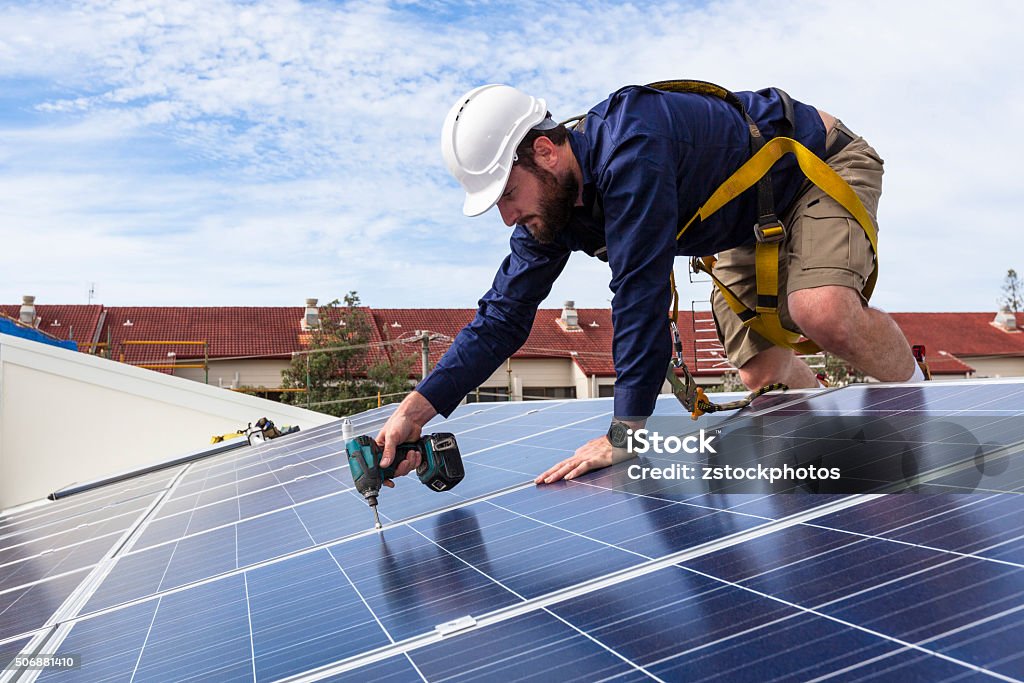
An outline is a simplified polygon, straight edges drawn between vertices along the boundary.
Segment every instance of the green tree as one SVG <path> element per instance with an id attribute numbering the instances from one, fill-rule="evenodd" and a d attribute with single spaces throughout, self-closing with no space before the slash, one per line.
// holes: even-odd
<path id="1" fill-rule="evenodd" d="M 866 377 L 863 373 L 849 365 L 846 361 L 828 352 L 824 352 L 825 363 L 824 368 L 824 372 L 826 381 L 830 387 L 843 386 L 855 383 L 862 383 L 866 381 Z"/>
<path id="2" fill-rule="evenodd" d="M 294 357 L 290 366 L 282 372 L 282 386 L 286 388 L 306 388 L 307 392 L 284 392 L 282 402 L 309 407 L 317 411 L 339 416 L 349 415 L 377 406 L 377 394 L 381 393 L 384 404 L 399 400 L 403 397 L 387 395 L 408 392 L 411 388 L 409 380 L 413 361 L 408 357 L 394 357 L 381 347 L 373 343 L 372 320 L 362 307 L 358 294 L 351 290 L 342 301 L 335 300 L 319 308 L 318 324 L 309 331 L 309 351 Z"/>
<path id="3" fill-rule="evenodd" d="M 719 389 L 724 392 L 743 392 L 748 391 L 739 376 L 739 372 L 736 370 L 730 370 L 723 373 L 723 382 Z"/>
<path id="4" fill-rule="evenodd" d="M 1021 311 L 1024 307 L 1024 284 L 1015 270 L 1011 268 L 1007 272 L 1002 289 L 1004 294 L 999 301 L 1000 307 L 1004 306 L 1014 313 Z"/>

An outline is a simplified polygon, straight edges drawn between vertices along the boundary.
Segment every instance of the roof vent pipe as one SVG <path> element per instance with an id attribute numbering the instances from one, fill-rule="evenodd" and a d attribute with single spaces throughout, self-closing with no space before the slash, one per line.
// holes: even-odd
<path id="1" fill-rule="evenodd" d="M 36 296 L 25 295 L 19 312 L 19 321 L 23 324 L 30 327 L 35 328 L 39 326 L 40 321 L 37 315 L 34 303 Z"/>
<path id="2" fill-rule="evenodd" d="M 301 325 L 303 330 L 307 330 L 319 327 L 319 312 L 317 307 L 318 299 L 314 298 L 307 298 L 305 301 L 305 310 Z"/>
<path id="3" fill-rule="evenodd" d="M 560 325 L 567 330 L 579 330 L 578 318 L 578 314 L 575 308 L 575 303 L 571 300 L 565 301 L 559 321 Z"/>
<path id="4" fill-rule="evenodd" d="M 1006 332 L 1013 332 L 1018 330 L 1015 314 L 1009 310 L 1009 307 L 1003 306 L 993 319 L 992 324 Z"/>

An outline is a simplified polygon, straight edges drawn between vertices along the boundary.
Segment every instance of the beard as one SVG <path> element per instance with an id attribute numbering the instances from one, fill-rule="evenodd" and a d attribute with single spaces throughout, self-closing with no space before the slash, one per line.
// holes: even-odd
<path id="1" fill-rule="evenodd" d="M 526 217 L 523 222 L 534 239 L 543 244 L 550 244 L 568 227 L 579 192 L 579 184 L 571 171 L 560 177 L 544 169 L 536 168 L 529 171 L 540 181 L 541 191 L 540 205 L 537 213 Z"/>

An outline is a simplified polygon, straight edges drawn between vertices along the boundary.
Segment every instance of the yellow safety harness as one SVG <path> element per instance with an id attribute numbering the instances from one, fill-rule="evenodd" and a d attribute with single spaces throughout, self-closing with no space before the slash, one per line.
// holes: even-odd
<path id="1" fill-rule="evenodd" d="M 706 220 L 725 205 L 757 184 L 759 217 L 755 227 L 755 265 L 757 301 L 754 309 L 749 308 L 713 272 L 715 260 L 714 256 L 695 257 L 690 261 L 693 272 L 705 272 L 710 276 L 726 303 L 745 325 L 778 346 L 792 349 L 801 354 L 816 353 L 821 349 L 812 341 L 784 328 L 779 318 L 779 250 L 786 237 L 785 227 L 775 213 L 769 171 L 785 154 L 793 154 L 804 175 L 851 214 L 867 235 L 875 255 L 875 266 L 862 291 L 865 300 L 870 297 L 877 279 L 878 268 L 877 229 L 862 203 L 848 183 L 816 155 L 796 140 L 789 137 L 778 137 L 766 142 L 752 119 L 736 96 L 724 88 L 708 82 L 691 80 L 672 80 L 653 83 L 647 86 L 661 91 L 691 93 L 716 97 L 724 100 L 739 110 L 750 131 L 752 156 L 721 184 L 676 234 L 677 241 L 697 222 Z M 676 396 L 696 420 L 703 413 L 743 408 L 759 396 L 770 391 L 789 388 L 783 384 L 772 384 L 750 393 L 744 400 L 721 404 L 713 404 L 697 384 L 683 362 L 678 330 L 678 294 L 673 273 L 670 277 L 673 296 L 670 316 L 676 354 L 666 374 Z M 683 380 L 678 379 L 675 370 L 683 370 Z"/>

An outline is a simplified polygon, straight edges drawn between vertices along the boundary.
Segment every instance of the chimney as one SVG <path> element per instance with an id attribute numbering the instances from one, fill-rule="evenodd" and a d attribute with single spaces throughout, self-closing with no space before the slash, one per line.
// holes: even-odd
<path id="1" fill-rule="evenodd" d="M 319 314 L 317 306 L 318 299 L 314 298 L 307 298 L 305 301 L 305 310 L 303 318 L 301 322 L 301 326 L 303 331 L 319 327 Z"/>
<path id="2" fill-rule="evenodd" d="M 577 331 L 581 329 L 578 323 L 578 314 L 574 306 L 574 301 L 569 300 L 564 303 L 561 315 L 558 321 L 559 325 L 566 331 Z"/>
<path id="3" fill-rule="evenodd" d="M 19 321 L 23 324 L 30 327 L 35 328 L 39 326 L 40 321 L 36 313 L 36 309 L 34 305 L 35 296 L 25 295 L 19 313 Z"/>
<path id="4" fill-rule="evenodd" d="M 1015 313 L 1009 310 L 1009 307 L 1003 306 L 993 319 L 992 324 L 998 328 L 1006 332 L 1014 332 L 1018 331 Z"/>

